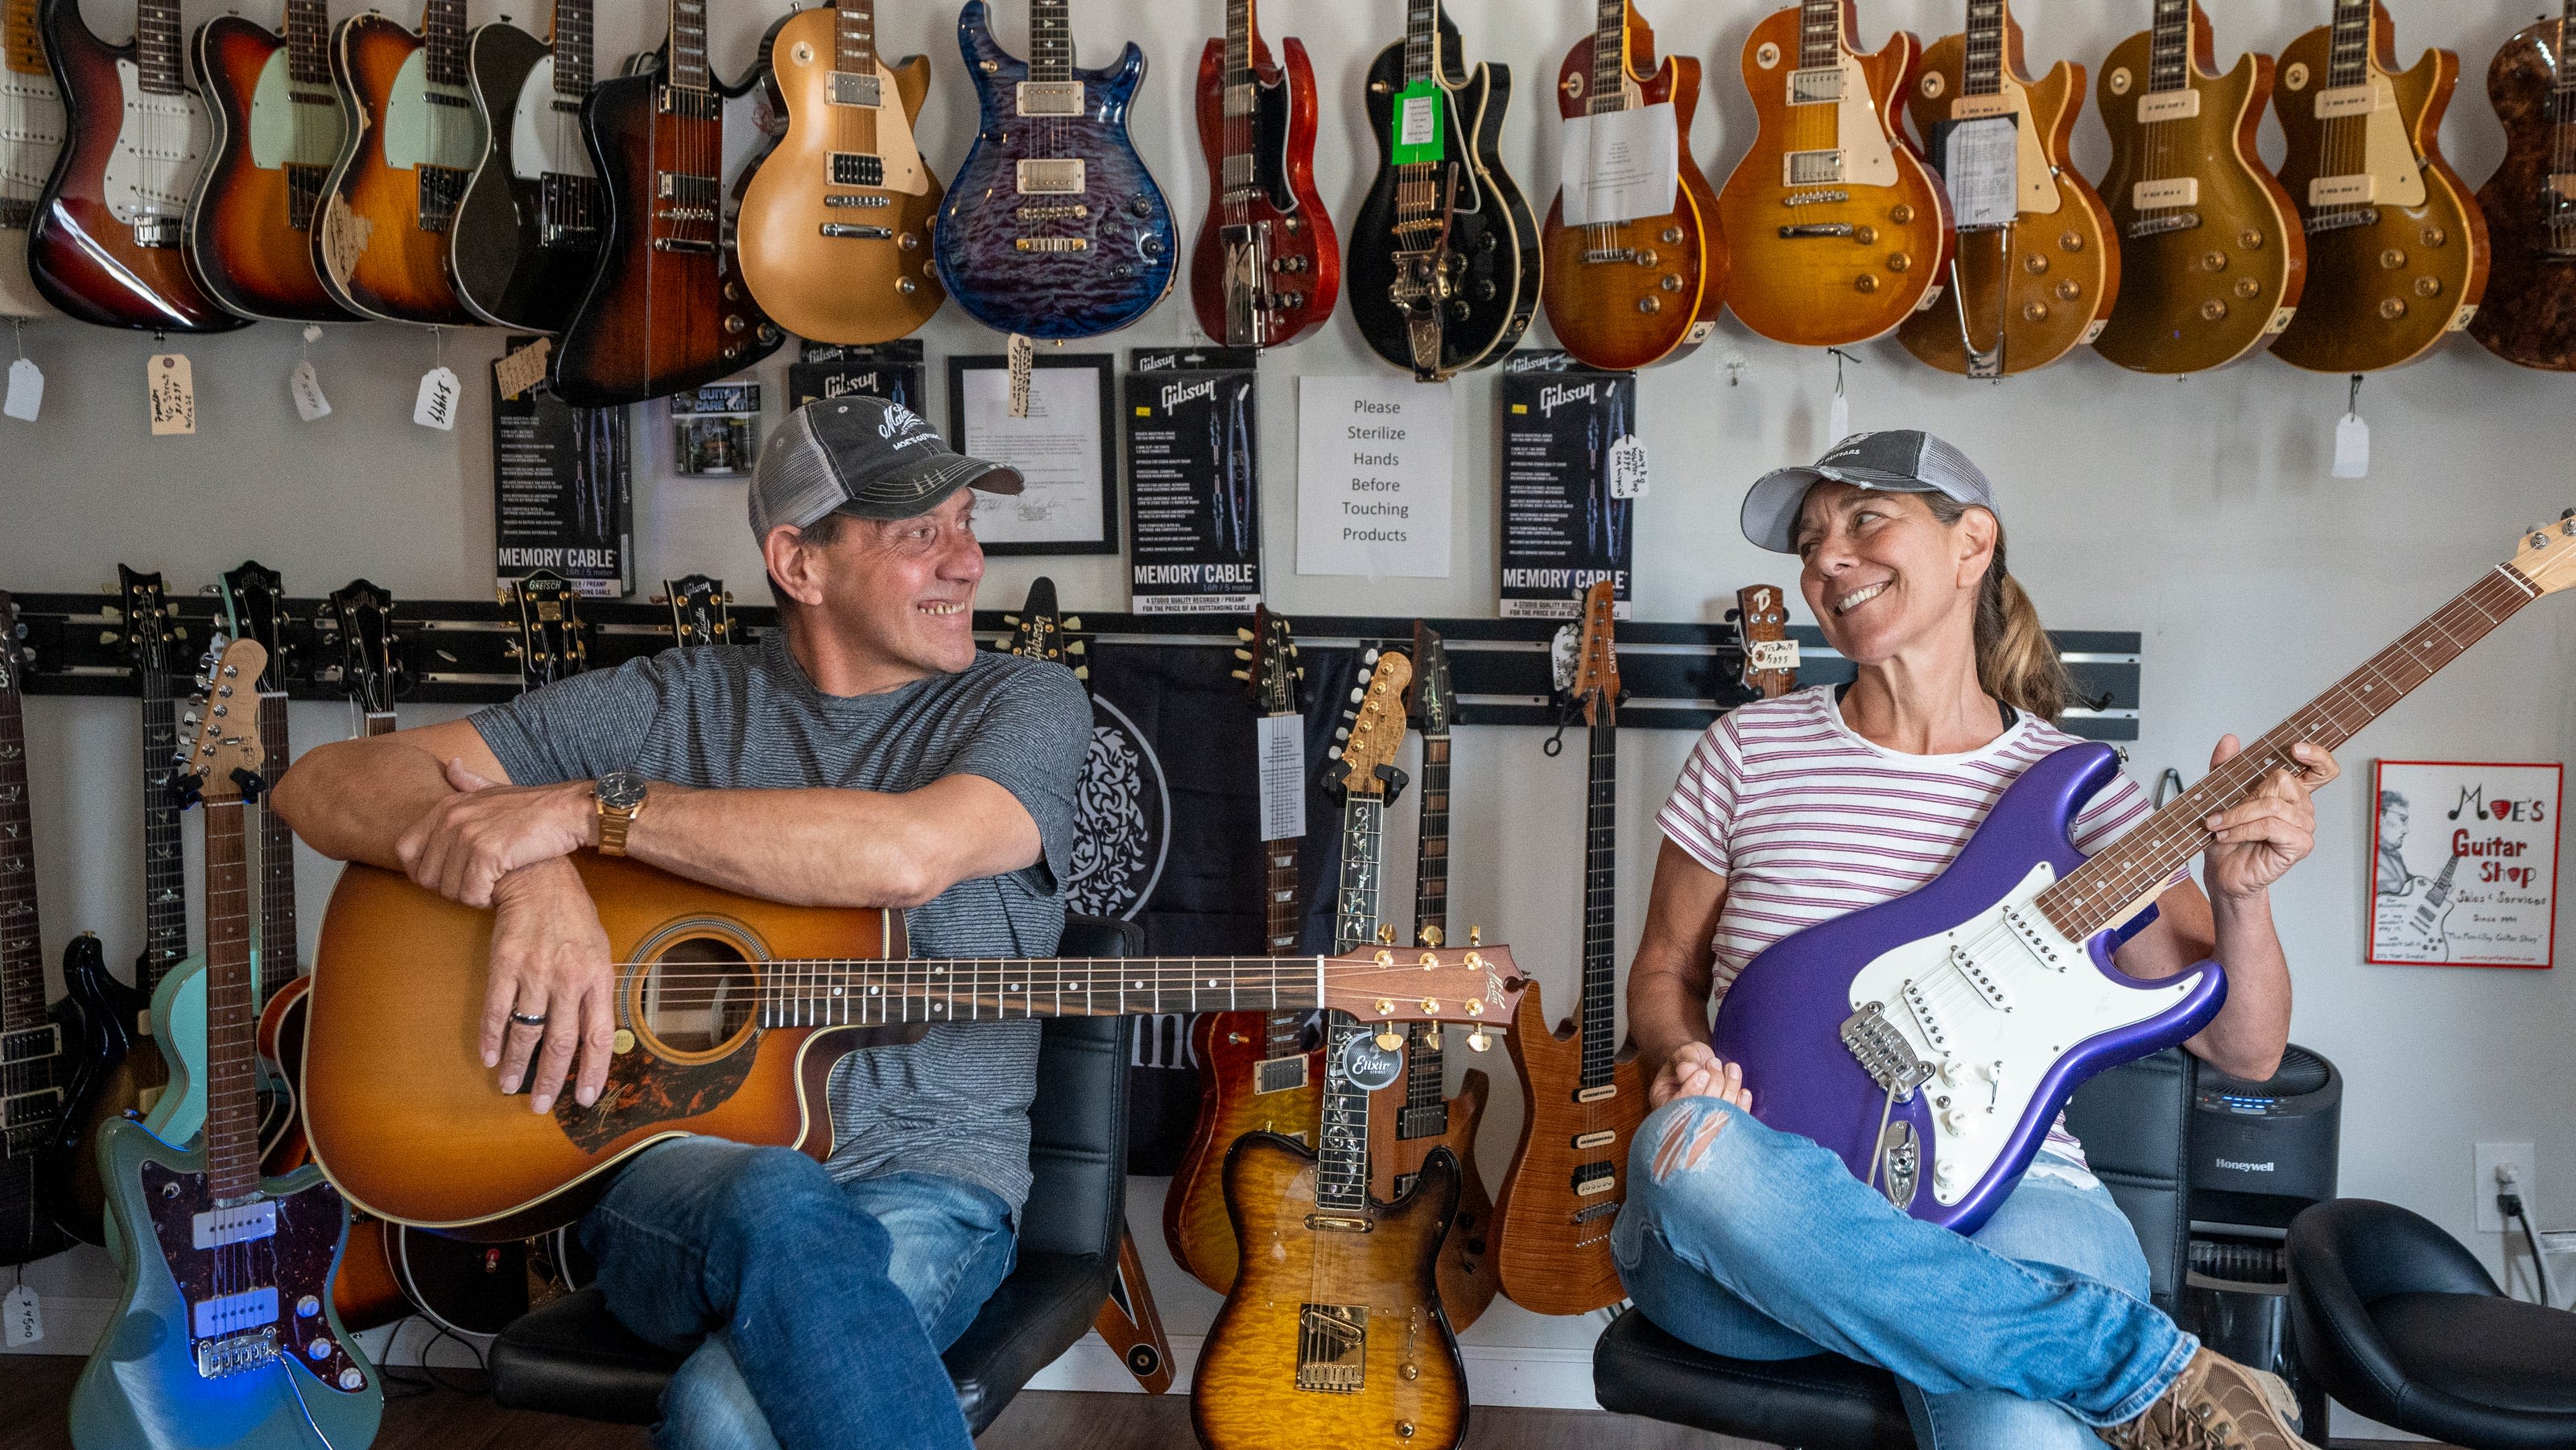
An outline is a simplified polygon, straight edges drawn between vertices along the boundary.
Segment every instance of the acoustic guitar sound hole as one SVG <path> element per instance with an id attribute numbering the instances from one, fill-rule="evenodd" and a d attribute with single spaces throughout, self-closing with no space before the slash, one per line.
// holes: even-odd
<path id="1" fill-rule="evenodd" d="M 758 977 L 739 945 L 716 937 L 697 936 L 675 942 L 659 954 L 639 982 L 635 1016 L 666 1055 L 684 1058 L 718 1053 L 752 1026 L 757 1004 Z"/>

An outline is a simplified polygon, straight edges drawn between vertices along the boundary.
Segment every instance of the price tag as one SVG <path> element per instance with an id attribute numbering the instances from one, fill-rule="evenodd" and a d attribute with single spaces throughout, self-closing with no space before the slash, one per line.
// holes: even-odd
<path id="1" fill-rule="evenodd" d="M 453 432 L 461 383 L 454 372 L 442 364 L 423 374 L 412 419 L 417 425 Z"/>
<path id="2" fill-rule="evenodd" d="M 2331 476 L 2354 480 L 2368 475 L 2370 447 L 2369 430 L 2366 421 L 2354 413 L 2347 412 L 2337 423 L 2335 433 L 2335 453 Z"/>
<path id="3" fill-rule="evenodd" d="M 296 409 L 302 421 L 310 423 L 329 415 L 332 409 L 322 391 L 315 368 L 309 360 L 300 360 L 290 374 L 290 392 Z"/>
<path id="4" fill-rule="evenodd" d="M 22 1283 L 0 1298 L 0 1346 L 13 1349 L 42 1340 L 44 1336 L 39 1298 L 34 1289 Z"/>
<path id="5" fill-rule="evenodd" d="M 1298 838 L 1306 834 L 1306 787 L 1304 767 L 1303 720 L 1300 715 L 1265 715 L 1256 722 L 1260 797 L 1260 831 L 1263 841 Z"/>
<path id="6" fill-rule="evenodd" d="M 1799 643 L 1791 639 L 1751 641 L 1750 649 L 1751 667 L 1758 672 L 1796 671 L 1800 665 Z"/>
<path id="7" fill-rule="evenodd" d="M 504 399 L 514 400 L 545 379 L 547 359 L 553 343 L 550 338 L 540 337 L 531 343 L 509 353 L 493 365 L 495 385 Z"/>
<path id="8" fill-rule="evenodd" d="M 1830 401 L 1828 437 L 1836 442 L 1849 437 L 1851 433 L 1848 401 L 1838 377 L 1837 385 Z"/>
<path id="9" fill-rule="evenodd" d="M 1608 452 L 1610 495 L 1613 499 L 1633 499 L 1646 495 L 1648 480 L 1647 447 L 1638 435 L 1628 434 L 1615 441 Z"/>
<path id="10" fill-rule="evenodd" d="M 1569 623 L 1559 627 L 1551 639 L 1550 652 L 1551 675 L 1556 690 L 1562 692 L 1571 691 L 1577 673 L 1580 647 L 1580 624 Z"/>
<path id="11" fill-rule="evenodd" d="M 1014 333 L 1009 338 L 1006 349 L 1008 373 L 1008 417 L 1022 420 L 1028 416 L 1034 355 L 1034 341 L 1025 335 Z"/>
<path id="12" fill-rule="evenodd" d="M 2019 215 L 2017 117 L 2008 114 L 1957 122 L 1949 132 L 1943 176 L 1959 229 L 2004 226 Z"/>
<path id="13" fill-rule="evenodd" d="M 1397 165 L 1439 161 L 1445 156 L 1443 94 L 1435 81 L 1427 77 L 1413 82 L 1395 95 L 1394 132 L 1390 160 Z"/>
<path id="14" fill-rule="evenodd" d="M 187 357 L 179 354 L 163 353 L 152 355 L 147 361 L 147 395 L 151 433 L 156 436 L 191 435 L 196 431 L 191 363 Z"/>
<path id="15" fill-rule="evenodd" d="M 39 367 L 30 359 L 20 357 L 9 366 L 5 403 L 0 405 L 0 414 L 30 422 L 37 420 L 46 381 Z"/>

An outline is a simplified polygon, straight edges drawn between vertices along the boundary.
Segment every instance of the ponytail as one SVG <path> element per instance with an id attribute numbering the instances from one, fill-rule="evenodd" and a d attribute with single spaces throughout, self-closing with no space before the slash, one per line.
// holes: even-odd
<path id="1" fill-rule="evenodd" d="M 2008 572 L 2004 529 L 1998 518 L 1991 562 L 1981 585 L 1974 622 L 1974 644 L 1980 685 L 1989 695 L 2023 712 L 2054 724 L 2074 697 L 2073 681 L 2042 624 L 2032 600 Z M 1954 525 L 1970 507 L 1935 492 L 1922 495 L 1936 518 L 1946 525 Z"/>

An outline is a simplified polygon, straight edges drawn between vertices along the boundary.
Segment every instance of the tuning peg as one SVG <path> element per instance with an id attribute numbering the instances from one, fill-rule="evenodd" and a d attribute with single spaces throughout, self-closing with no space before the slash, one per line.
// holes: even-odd
<path id="1" fill-rule="evenodd" d="M 1491 1043 L 1485 1027 L 1480 1023 L 1470 1030 L 1465 1040 L 1468 1047 L 1472 1052 L 1482 1053 L 1490 1047 Z"/>
<path id="2" fill-rule="evenodd" d="M 1073 672 L 1078 681 L 1088 681 L 1089 675 L 1087 666 L 1076 666 Z"/>
<path id="3" fill-rule="evenodd" d="M 1293 674 L 1296 679 L 1302 682 L 1306 677 L 1306 672 L 1301 664 L 1294 669 Z"/>
<path id="4" fill-rule="evenodd" d="M 1364 687 L 1354 687 L 1350 693 L 1350 700 L 1352 704 L 1356 705 L 1364 701 L 1366 692 Z"/>
<path id="5" fill-rule="evenodd" d="M 106 645 L 116 645 L 124 638 L 120 632 L 113 630 L 102 630 L 99 636 L 99 643 Z"/>
<path id="6" fill-rule="evenodd" d="M 1346 727 L 1337 727 L 1334 733 L 1336 741 L 1347 741 L 1350 735 L 1350 730 Z"/>
<path id="7" fill-rule="evenodd" d="M 1392 923 L 1382 923 L 1377 927 L 1376 940 L 1381 945 L 1393 945 L 1396 939 L 1395 928 Z"/>
<path id="8" fill-rule="evenodd" d="M 1382 1051 L 1393 1052 L 1403 1047 L 1404 1039 L 1391 1022 L 1384 1022 L 1380 1027 L 1374 1038 L 1375 1043 Z"/>
<path id="9" fill-rule="evenodd" d="M 1469 933 L 1468 945 L 1472 948 L 1481 947 L 1481 927 L 1477 925 L 1471 925 Z"/>
<path id="10" fill-rule="evenodd" d="M 1021 622 L 1020 618 L 1016 615 L 1006 613 L 1003 618 L 1005 624 L 1014 627 L 1018 626 Z"/>
<path id="11" fill-rule="evenodd" d="M 193 728 L 200 724 L 200 716 L 194 709 L 184 713 L 181 718 L 182 726 Z"/>
<path id="12" fill-rule="evenodd" d="M 1250 649 L 1238 648 L 1233 651 L 1233 656 L 1239 660 L 1250 661 L 1253 657 Z"/>
<path id="13" fill-rule="evenodd" d="M 1329 759 L 1339 760 L 1343 754 L 1342 748 L 1338 745 L 1328 747 L 1327 754 Z"/>
<path id="14" fill-rule="evenodd" d="M 648 602 L 658 605 L 667 605 L 670 601 L 670 597 L 666 594 L 655 594 L 648 596 Z"/>
<path id="15" fill-rule="evenodd" d="M 1064 616 L 1059 627 L 1068 631 L 1080 631 L 1083 627 L 1080 616 Z"/>
<path id="16" fill-rule="evenodd" d="M 1442 945 L 1444 937 L 1440 927 L 1435 924 L 1427 924 L 1420 929 L 1420 944 L 1435 949 Z"/>
<path id="17" fill-rule="evenodd" d="M 1085 642 L 1077 640 L 1064 646 L 1063 653 L 1070 655 L 1079 655 L 1087 652 L 1087 646 Z"/>
<path id="18" fill-rule="evenodd" d="M 1234 670 L 1229 672 L 1229 676 L 1234 679 L 1249 682 L 1250 676 L 1248 670 Z"/>
<path id="19" fill-rule="evenodd" d="M 1363 651 L 1361 658 L 1363 665 L 1372 666 L 1380 659 L 1382 652 L 1374 646 Z"/>

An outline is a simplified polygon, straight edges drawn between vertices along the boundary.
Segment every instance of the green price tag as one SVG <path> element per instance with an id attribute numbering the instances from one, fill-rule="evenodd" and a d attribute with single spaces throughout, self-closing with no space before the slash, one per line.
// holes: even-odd
<path id="1" fill-rule="evenodd" d="M 1410 83 L 1394 97 L 1394 121 L 1391 160 L 1397 165 L 1441 161 L 1445 155 L 1444 134 L 1445 96 L 1435 81 L 1427 77 Z"/>

